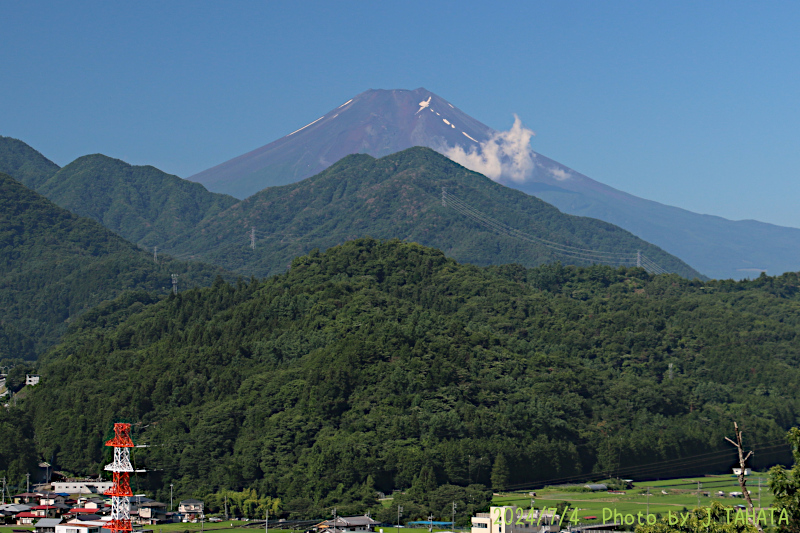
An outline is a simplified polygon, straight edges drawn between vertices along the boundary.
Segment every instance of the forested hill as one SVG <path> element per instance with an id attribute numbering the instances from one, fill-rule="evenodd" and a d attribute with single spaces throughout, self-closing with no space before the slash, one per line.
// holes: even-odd
<path id="1" fill-rule="evenodd" d="M 45 182 L 59 170 L 59 166 L 22 141 L 11 137 L 0 136 L 0 173 L 6 173 L 26 186 L 34 190 Z"/>
<path id="2" fill-rule="evenodd" d="M 35 423 L 38 452 L 59 469 L 90 474 L 101 472 L 104 437 L 115 419 L 135 421 L 137 442 L 157 445 L 136 451 L 137 467 L 155 471 L 134 481 L 138 490 L 153 490 L 155 497 L 167 497 L 172 482 L 178 495 L 247 487 L 282 498 L 286 508 L 318 508 L 354 500 L 366 491 L 408 488 L 424 476 L 429 484 L 478 482 L 496 487 L 552 482 L 566 478 L 643 477 L 727 470 L 735 452 L 725 441 L 735 419 L 744 429 L 757 461 L 772 462 L 777 456 L 757 451 L 784 442 L 784 433 L 800 416 L 800 279 L 796 273 L 746 282 L 689 281 L 676 275 L 652 276 L 641 269 L 584 268 L 549 265 L 527 270 L 521 266 L 479 267 L 459 264 L 437 250 L 403 242 L 363 239 L 295 259 L 288 273 L 232 286 L 220 281 L 209 288 L 186 291 L 152 305 L 129 296 L 85 315 L 73 332 L 40 360 L 42 380 L 22 405 Z"/>
<path id="3" fill-rule="evenodd" d="M 82 216 L 94 219 L 131 242 L 150 248 L 157 246 L 163 251 L 167 251 L 163 244 L 174 236 L 185 233 L 203 219 L 214 215 L 238 201 L 231 196 L 209 192 L 201 184 L 192 182 L 167 174 L 152 166 L 136 166 L 99 154 L 81 157 L 61 169 L 46 181 L 37 186 L 36 190 L 60 206 Z"/>
<path id="4" fill-rule="evenodd" d="M 285 271 L 292 259 L 315 248 L 324 249 L 357 237 L 398 238 L 438 248 L 457 260 L 480 265 L 515 263 L 531 266 L 557 261 L 569 264 L 589 264 L 595 261 L 636 264 L 637 250 L 662 268 L 689 278 L 703 276 L 679 259 L 617 227 L 594 219 L 566 215 L 539 199 L 500 185 L 481 175 L 470 171 L 430 149 L 416 147 L 378 159 L 363 154 L 348 156 L 318 175 L 291 185 L 267 188 L 213 217 L 207 218 L 190 233 L 182 235 L 166 246 L 178 256 L 211 262 L 246 276 L 261 276 Z M 250 234 L 254 229 L 256 238 L 255 248 L 251 249 Z M 448 196 L 442 201 L 442 188 Z"/>
<path id="5" fill-rule="evenodd" d="M 55 342 L 76 317 L 91 307 L 131 289 L 143 289 L 164 295 L 171 289 L 171 273 L 178 273 L 180 286 L 209 285 L 221 269 L 206 265 L 185 263 L 163 256 L 156 265 L 152 256 L 126 241 L 94 221 L 79 217 L 59 207 L 5 174 L 0 174 L 0 360 L 7 358 L 32 358 Z"/>

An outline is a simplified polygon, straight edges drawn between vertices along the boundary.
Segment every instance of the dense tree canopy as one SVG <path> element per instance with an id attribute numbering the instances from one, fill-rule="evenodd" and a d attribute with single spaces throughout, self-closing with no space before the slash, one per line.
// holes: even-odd
<path id="1" fill-rule="evenodd" d="M 171 289 L 171 273 L 178 274 L 181 287 L 210 284 L 221 269 L 198 263 L 179 262 L 165 256 L 155 263 L 152 256 L 126 241 L 92 220 L 79 217 L 57 206 L 42 196 L 26 188 L 9 176 L 0 173 L 0 294 L 0 359 L 31 359 L 56 342 L 75 318 L 90 308 L 127 290 L 144 289 L 165 296 Z"/>
<path id="2" fill-rule="evenodd" d="M 572 475 L 582 479 L 727 469 L 733 457 L 680 467 L 677 458 L 729 448 L 723 440 L 733 418 L 746 428 L 754 446 L 778 441 L 799 415 L 800 302 L 798 274 L 740 282 L 691 282 L 676 275 L 652 276 L 640 269 L 582 268 L 553 265 L 530 269 L 514 265 L 484 268 L 458 264 L 437 250 L 411 244 L 364 239 L 295 259 L 288 274 L 231 285 L 219 278 L 211 288 L 190 290 L 157 302 L 146 293 L 132 293 L 85 314 L 66 339 L 39 363 L 43 381 L 26 399 L 24 409 L 35 422 L 37 451 L 71 472 L 99 473 L 104 462 L 103 437 L 116 419 L 134 420 L 137 440 L 158 445 L 134 452 L 135 462 L 157 471 L 133 482 L 138 490 L 148 489 L 163 497 L 163 487 L 174 481 L 178 494 L 202 494 L 253 489 L 260 497 L 280 498 L 288 509 L 363 501 L 376 491 L 436 486 L 507 483 L 509 487 L 550 483 Z"/>

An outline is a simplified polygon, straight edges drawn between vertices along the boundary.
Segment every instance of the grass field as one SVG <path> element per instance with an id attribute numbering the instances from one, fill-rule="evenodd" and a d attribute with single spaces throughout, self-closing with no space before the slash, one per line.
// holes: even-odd
<path id="1" fill-rule="evenodd" d="M 669 510 L 674 513 L 692 509 L 698 506 L 698 481 L 701 485 L 699 501 L 700 506 L 708 506 L 714 500 L 727 507 L 747 503 L 743 498 L 731 498 L 727 494 L 741 491 L 736 477 L 729 475 L 719 475 L 667 480 L 634 482 L 634 489 L 624 490 L 625 494 L 611 494 L 607 492 L 570 492 L 557 488 L 537 489 L 535 497 L 528 496 L 528 492 L 495 496 L 492 505 L 516 505 L 525 509 L 530 508 L 532 498 L 536 508 L 553 507 L 560 502 L 570 502 L 570 509 L 577 509 L 577 515 L 582 523 L 601 523 L 604 510 L 625 514 L 648 513 L 665 515 Z M 771 506 L 773 497 L 767 486 L 768 475 L 755 472 L 748 476 L 747 484 L 755 507 L 766 508 Z M 758 478 L 762 479 L 759 504 Z M 724 491 L 725 497 L 717 496 L 718 491 Z M 590 516 L 597 516 L 597 520 L 585 519 Z M 702 492 L 708 492 L 711 496 L 703 496 Z M 649 487 L 649 499 L 646 493 Z"/>

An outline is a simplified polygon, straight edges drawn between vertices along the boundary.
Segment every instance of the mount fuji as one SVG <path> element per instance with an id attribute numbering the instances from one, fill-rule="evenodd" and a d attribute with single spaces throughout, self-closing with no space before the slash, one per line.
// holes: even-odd
<path id="1" fill-rule="evenodd" d="M 245 198 L 265 188 L 294 183 L 319 173 L 347 155 L 357 153 L 380 157 L 415 146 L 429 147 L 505 185 L 541 198 L 568 214 L 593 217 L 619 226 L 679 257 L 709 277 L 742 279 L 766 272 L 773 275 L 800 269 L 800 230 L 751 220 L 733 221 L 715 216 L 698 214 L 679 208 L 640 198 L 600 183 L 530 149 L 524 128 L 515 123 L 518 135 L 513 139 L 479 122 L 446 100 L 423 88 L 412 90 L 367 90 L 310 123 L 271 143 L 190 177 L 213 191 Z"/>

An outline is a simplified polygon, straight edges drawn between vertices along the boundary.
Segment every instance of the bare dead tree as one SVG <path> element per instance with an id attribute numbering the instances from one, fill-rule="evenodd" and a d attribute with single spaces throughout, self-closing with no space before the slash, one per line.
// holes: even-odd
<path id="1" fill-rule="evenodd" d="M 738 427 L 738 423 L 734 422 L 736 442 L 727 437 L 724 439 L 737 447 L 739 460 L 739 469 L 738 480 L 743 494 L 748 504 L 749 512 L 750 514 L 754 514 L 754 507 L 749 492 L 746 487 L 745 470 L 745 461 L 754 453 L 750 450 L 745 457 L 744 455 L 741 432 Z M 752 521 L 759 532 L 763 533 L 763 530 L 756 519 Z"/>

